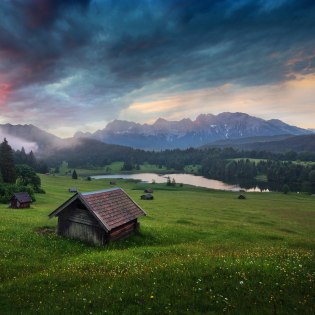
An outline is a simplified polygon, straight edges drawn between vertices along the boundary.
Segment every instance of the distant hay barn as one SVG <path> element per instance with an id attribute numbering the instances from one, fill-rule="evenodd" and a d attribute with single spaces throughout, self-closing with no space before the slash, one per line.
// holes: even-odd
<path id="1" fill-rule="evenodd" d="M 238 197 L 238 199 L 245 200 L 246 198 L 246 196 L 242 194 L 241 193 Z"/>
<path id="2" fill-rule="evenodd" d="M 25 208 L 29 208 L 31 203 L 32 203 L 32 199 L 30 195 L 26 192 L 17 192 L 19 193 L 14 193 L 10 200 L 10 207 L 13 208 L 18 209 Z"/>
<path id="3" fill-rule="evenodd" d="M 77 188 L 75 187 L 71 187 L 67 190 L 71 193 L 76 193 L 77 192 Z"/>
<path id="4" fill-rule="evenodd" d="M 155 197 L 151 194 L 147 193 L 148 194 L 141 195 L 141 199 L 144 200 L 153 200 L 154 198 Z"/>
<path id="5" fill-rule="evenodd" d="M 100 191 L 84 193 L 77 193 L 59 207 L 48 216 L 51 218 L 58 217 L 57 234 L 63 236 L 84 241 L 98 245 L 104 245 L 111 241 L 115 241 L 126 237 L 139 230 L 138 218 L 147 214 L 120 188 L 113 188 Z"/>

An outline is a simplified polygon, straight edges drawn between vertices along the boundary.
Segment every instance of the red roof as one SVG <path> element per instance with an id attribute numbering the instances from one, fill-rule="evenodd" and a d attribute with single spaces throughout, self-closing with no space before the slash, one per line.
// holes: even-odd
<path id="1" fill-rule="evenodd" d="M 106 229 L 108 231 L 147 214 L 120 188 L 109 189 L 100 191 L 84 193 L 78 193 L 62 205 L 49 215 L 51 217 L 55 216 L 73 202 L 79 198 L 86 207 Z"/>

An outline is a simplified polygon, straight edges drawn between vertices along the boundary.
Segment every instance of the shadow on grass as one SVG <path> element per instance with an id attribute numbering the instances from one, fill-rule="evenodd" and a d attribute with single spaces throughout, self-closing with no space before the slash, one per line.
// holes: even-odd
<path id="1" fill-rule="evenodd" d="M 51 235 L 56 233 L 56 228 L 49 226 L 45 226 L 41 227 L 38 227 L 34 228 L 34 230 L 37 234 L 42 235 Z"/>
<path id="2" fill-rule="evenodd" d="M 190 225 L 196 225 L 196 224 L 188 220 L 182 219 L 180 219 L 176 221 L 177 224 Z"/>
<path id="3" fill-rule="evenodd" d="M 140 247 L 153 246 L 151 247 L 160 246 L 170 246 L 182 243 L 186 243 L 190 241 L 195 241 L 197 235 L 194 237 L 189 239 L 183 235 L 181 236 L 176 233 L 176 237 L 173 235 L 167 233 L 163 233 L 163 231 L 140 231 L 125 238 L 117 241 L 111 242 L 103 246 L 89 243 L 82 240 L 69 238 L 62 236 L 57 235 L 55 227 L 44 226 L 38 227 L 33 230 L 37 235 L 41 237 L 44 243 L 50 243 L 53 248 L 58 251 L 68 250 L 72 247 L 72 251 L 76 252 L 78 245 L 81 249 L 85 248 L 87 250 L 122 250 L 135 248 Z"/>

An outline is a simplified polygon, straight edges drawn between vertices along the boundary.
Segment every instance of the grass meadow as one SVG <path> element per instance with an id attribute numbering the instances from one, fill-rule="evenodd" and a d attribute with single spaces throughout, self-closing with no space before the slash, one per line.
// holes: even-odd
<path id="1" fill-rule="evenodd" d="M 158 165 L 146 163 L 140 164 L 138 170 L 134 169 L 130 171 L 122 171 L 122 168 L 125 162 L 117 161 L 102 167 L 96 167 L 93 169 L 76 169 L 77 172 L 79 176 L 90 176 L 97 175 L 116 174 L 120 174 L 141 173 L 165 173 L 175 171 L 172 169 L 168 169 L 164 166 L 159 167 Z"/>
<path id="2" fill-rule="evenodd" d="M 117 185 L 123 188 L 147 213 L 147 217 L 141 218 L 141 233 L 106 247 L 91 246 L 78 241 L 58 237 L 52 232 L 58 221 L 48 219 L 48 214 L 71 196 L 67 190 L 75 185 L 81 192 L 109 188 L 109 180 L 73 180 L 68 177 L 42 176 L 42 185 L 47 194 L 36 195 L 37 201 L 28 210 L 14 210 L 0 204 L 0 314 L 314 314 L 315 238 L 315 197 L 301 194 L 261 193 L 247 193 L 247 200 L 237 200 L 238 193 L 195 188 L 187 186 L 171 188 L 161 184 L 150 185 L 155 189 L 153 201 L 139 200 L 145 185 L 131 181 L 117 180 Z"/>

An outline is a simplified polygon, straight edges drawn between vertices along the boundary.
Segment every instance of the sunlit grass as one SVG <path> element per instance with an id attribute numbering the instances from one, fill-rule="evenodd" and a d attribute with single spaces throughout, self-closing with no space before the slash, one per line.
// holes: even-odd
<path id="1" fill-rule="evenodd" d="M 238 193 L 217 191 L 188 187 L 168 187 L 162 184 L 153 185 L 155 199 L 151 201 L 139 200 L 145 185 L 117 179 L 117 185 L 125 189 L 148 214 L 141 222 L 141 233 L 123 241 L 111 244 L 107 247 L 95 247 L 80 242 L 59 237 L 49 231 L 49 227 L 56 227 L 56 220 L 49 220 L 47 215 L 72 195 L 67 190 L 74 185 L 81 191 L 91 191 L 111 187 L 108 180 L 72 180 L 67 177 L 42 176 L 43 188 L 48 192 L 44 195 L 37 195 L 37 201 L 29 210 L 13 210 L 4 205 L 0 205 L 0 314 L 175 314 L 314 314 L 314 299 L 315 197 L 300 194 L 260 193 L 247 193 L 247 200 L 237 200 Z"/>

